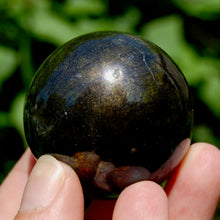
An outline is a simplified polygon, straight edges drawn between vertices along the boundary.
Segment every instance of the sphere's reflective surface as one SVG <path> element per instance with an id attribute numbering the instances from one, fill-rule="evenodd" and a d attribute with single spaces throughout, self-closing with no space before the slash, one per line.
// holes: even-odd
<path id="1" fill-rule="evenodd" d="M 136 173 L 129 167 L 136 167 L 147 170 L 136 172 L 145 174 L 139 179 L 147 179 L 148 174 L 157 171 L 168 159 L 182 140 L 190 137 L 192 110 L 188 85 L 183 75 L 166 53 L 152 43 L 134 35 L 115 32 L 98 32 L 76 38 L 59 48 L 46 59 L 37 72 L 27 95 L 24 113 L 24 124 L 27 141 L 32 151 L 36 157 L 46 153 L 75 157 L 75 163 L 79 162 L 83 157 L 88 166 L 92 160 L 96 164 L 90 179 L 85 181 L 93 181 L 98 172 L 103 177 L 102 186 L 106 180 L 108 186 L 115 184 L 117 189 L 118 182 L 114 183 L 116 176 L 126 173 Z M 87 153 L 94 153 L 96 159 L 87 159 Z M 83 171 L 83 175 L 80 174 L 80 167 L 78 163 L 78 176 L 83 176 L 88 171 Z M 79 156 L 78 152 L 84 152 L 83 156 Z M 97 180 L 94 185 L 100 187 Z M 138 180 L 137 174 L 132 174 Z M 108 189 L 102 189 L 109 191 L 114 189 Z"/>

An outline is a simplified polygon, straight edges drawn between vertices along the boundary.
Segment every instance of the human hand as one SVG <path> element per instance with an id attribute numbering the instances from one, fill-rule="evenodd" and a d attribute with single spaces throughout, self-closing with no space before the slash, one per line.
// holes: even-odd
<path id="1" fill-rule="evenodd" d="M 172 219 L 195 219 L 204 220 L 212 218 L 220 198 L 220 153 L 219 149 L 211 145 L 202 143 L 197 143 L 192 145 L 186 156 L 179 166 L 168 180 L 164 189 L 159 185 L 150 181 L 142 181 L 131 185 L 122 191 L 117 201 L 112 200 L 108 201 L 94 200 L 88 209 L 85 218 L 86 220 L 97 219 L 95 220 L 104 219 L 125 220 L 134 219 Z M 0 219 L 4 220 L 16 219 L 14 220 L 35 219 L 63 219 L 80 220 L 84 219 L 83 195 L 81 186 L 78 178 L 74 171 L 67 165 L 50 156 L 43 156 L 36 162 L 29 148 L 28 148 L 24 154 L 9 174 L 0 187 Z"/>

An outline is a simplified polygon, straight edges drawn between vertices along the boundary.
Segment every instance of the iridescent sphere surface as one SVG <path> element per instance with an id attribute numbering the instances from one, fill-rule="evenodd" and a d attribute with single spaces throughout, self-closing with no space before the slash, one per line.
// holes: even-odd
<path id="1" fill-rule="evenodd" d="M 190 137 L 192 118 L 192 109 L 189 88 L 183 74 L 167 54 L 155 44 L 135 35 L 117 32 L 97 32 L 78 37 L 68 42 L 53 52 L 38 69 L 27 94 L 24 112 L 24 124 L 27 141 L 33 153 L 37 157 L 46 153 L 64 155 L 72 157 L 80 152 L 91 152 L 99 156 L 99 161 L 103 161 L 111 164 L 115 167 L 127 167 L 132 166 L 145 168 L 151 173 L 157 171 L 168 159 L 183 140 Z M 116 177 L 111 174 L 107 179 Z M 91 179 L 96 175 L 96 169 Z"/>

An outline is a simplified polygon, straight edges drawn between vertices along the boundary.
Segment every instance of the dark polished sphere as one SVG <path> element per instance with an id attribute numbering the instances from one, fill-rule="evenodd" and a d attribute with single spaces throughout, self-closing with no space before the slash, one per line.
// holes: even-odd
<path id="1" fill-rule="evenodd" d="M 93 152 L 99 156 L 101 161 L 110 162 L 117 167 L 124 166 L 141 166 L 153 172 L 160 168 L 168 159 L 181 141 L 190 136 L 192 117 L 192 109 L 188 85 L 182 73 L 167 54 L 154 44 L 140 37 L 134 35 L 116 32 L 97 32 L 76 38 L 66 43 L 51 54 L 39 68 L 32 83 L 27 95 L 24 113 L 24 124 L 27 141 L 32 151 L 36 157 L 46 153 L 67 155 L 72 156 L 79 152 Z"/>

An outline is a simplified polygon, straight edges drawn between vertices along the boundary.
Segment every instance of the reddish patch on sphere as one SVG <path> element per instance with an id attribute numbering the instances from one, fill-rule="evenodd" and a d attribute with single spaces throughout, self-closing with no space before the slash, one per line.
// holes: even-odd
<path id="1" fill-rule="evenodd" d="M 149 179 L 150 175 L 150 171 L 143 167 L 133 166 L 122 166 L 115 169 L 110 173 L 108 177 L 110 178 L 113 183 L 113 184 L 117 189 L 121 190 L 131 184 L 142 180 L 146 180 Z"/>

